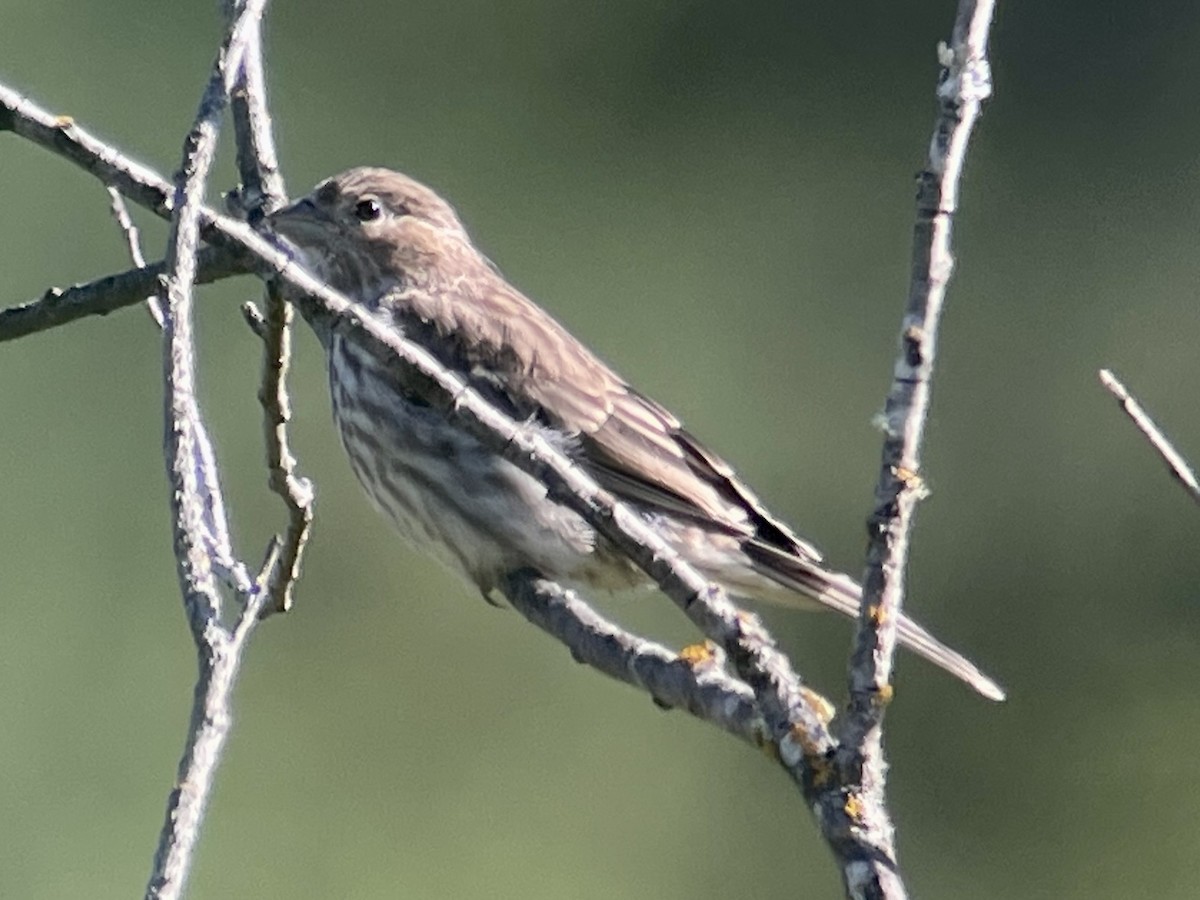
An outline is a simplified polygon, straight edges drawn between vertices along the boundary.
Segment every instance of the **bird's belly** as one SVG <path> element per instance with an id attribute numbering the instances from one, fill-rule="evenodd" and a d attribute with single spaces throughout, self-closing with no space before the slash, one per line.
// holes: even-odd
<path id="1" fill-rule="evenodd" d="M 365 352 L 336 336 L 330 349 L 330 379 L 333 410 L 340 437 L 355 473 L 372 502 L 409 543 L 488 590 L 503 573 L 530 566 L 549 577 L 622 588 L 639 580 L 629 565 L 611 553 L 596 552 L 596 533 L 576 513 L 548 499 L 545 486 L 485 447 L 471 435 L 449 423 L 441 412 L 407 400 Z"/>

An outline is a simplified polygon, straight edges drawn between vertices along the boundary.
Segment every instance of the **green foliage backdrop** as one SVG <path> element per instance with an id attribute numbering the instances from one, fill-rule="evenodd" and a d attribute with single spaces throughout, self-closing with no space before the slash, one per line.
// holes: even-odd
<path id="1" fill-rule="evenodd" d="M 1200 625 L 1199 517 L 1099 388 L 1094 371 L 1112 364 L 1194 459 L 1200 459 L 1198 138 L 1200 7 L 1071 1 L 1001 4 L 993 44 L 996 90 L 970 156 L 927 458 L 932 497 L 919 513 L 909 608 L 1007 684 L 1012 700 L 992 707 L 916 660 L 902 658 L 889 735 L 893 805 L 911 889 L 924 898 L 1194 897 L 1200 847 L 1195 662 Z M 869 424 L 884 394 L 906 282 L 913 187 L 931 125 L 936 41 L 948 35 L 954 3 L 740 4 L 684 0 L 304 3 L 279 3 L 268 23 L 268 69 L 284 167 L 293 192 L 353 163 L 391 164 L 432 183 L 456 202 L 481 244 L 511 277 L 735 463 L 772 505 L 846 568 L 858 570 L 880 439 Z M 319 351 L 307 335 L 299 342 L 296 439 L 305 472 L 319 483 L 317 529 L 294 614 L 259 631 L 237 696 L 237 723 L 194 874 L 192 898 L 599 897 L 646 898 L 836 896 L 837 878 L 804 808 L 779 772 L 749 749 L 572 664 L 562 649 L 403 548 L 361 498 L 331 433 Z M 183 736 L 195 665 L 173 575 L 162 459 L 159 343 L 147 316 L 136 309 L 0 346 L 0 897 L 118 899 L 141 890 Z M 169 173 L 216 47 L 217 5 L 120 0 L 105 3 L 0 1 L 0 75 Z M 126 266 L 100 187 L 67 165 L 11 137 L 0 140 L 0 303 Z M 282 515 L 264 485 L 256 401 L 257 347 L 236 310 L 258 287 L 248 279 L 202 291 L 200 375 L 244 554 L 254 556 Z M 850 629 L 830 618 L 766 611 L 806 677 L 838 696 Z M 625 621 L 677 642 L 691 636 L 667 601 L 650 594 L 605 601 Z M 148 254 L 159 253 L 165 229 L 143 216 Z"/>

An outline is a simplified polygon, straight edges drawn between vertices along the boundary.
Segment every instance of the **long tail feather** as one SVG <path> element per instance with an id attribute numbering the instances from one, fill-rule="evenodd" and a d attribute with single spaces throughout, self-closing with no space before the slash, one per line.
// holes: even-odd
<path id="1" fill-rule="evenodd" d="M 752 553 L 759 572 L 778 584 L 797 592 L 825 607 L 835 610 L 851 618 L 857 617 L 861 600 L 861 587 L 848 576 L 826 570 L 814 564 L 774 552 L 768 553 Z M 898 625 L 898 637 L 901 644 L 959 679 L 990 700 L 1003 701 L 1006 695 L 1003 689 L 963 655 L 942 643 L 905 614 Z M 764 599 L 783 600 L 778 594 L 764 595 Z"/>

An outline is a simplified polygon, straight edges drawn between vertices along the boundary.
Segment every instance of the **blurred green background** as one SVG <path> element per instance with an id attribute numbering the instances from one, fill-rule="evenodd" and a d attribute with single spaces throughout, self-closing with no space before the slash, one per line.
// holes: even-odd
<path id="1" fill-rule="evenodd" d="M 1190 455 L 1200 461 L 1199 257 L 1200 6 L 1074 1 L 1001 3 L 992 43 L 996 88 L 969 157 L 926 461 L 933 497 L 921 508 L 911 569 L 910 610 L 1008 686 L 1010 702 L 991 706 L 925 664 L 902 657 L 887 739 L 901 859 L 914 894 L 927 898 L 1196 897 L 1200 866 L 1200 720 L 1194 685 L 1200 619 L 1199 516 L 1097 384 L 1096 369 L 1114 366 Z M 934 118 L 935 43 L 949 35 L 953 2 L 821 4 L 663 0 L 333 4 L 281 2 L 268 21 L 269 77 L 283 163 L 293 193 L 348 165 L 379 162 L 409 171 L 452 198 L 490 257 L 642 388 L 673 408 L 838 565 L 859 572 L 881 438 L 870 426 L 888 383 L 908 269 L 913 187 Z M 780 772 L 750 748 L 572 664 L 561 647 L 402 547 L 362 499 L 331 432 L 320 353 L 307 333 L 298 344 L 296 445 L 319 490 L 318 520 L 295 613 L 258 631 L 237 695 L 235 727 L 195 869 L 191 898 L 573 897 L 836 897 L 839 881 L 807 812 Z M 133 310 L 0 346 L 0 897 L 131 897 L 141 891 L 182 742 L 196 663 L 174 582 L 161 451 L 160 346 L 145 312 Z M 216 47 L 217 4 L 0 2 L 0 77 L 170 174 Z M 66 163 L 11 136 L 0 140 L 0 267 L 4 305 L 127 266 L 101 187 Z M 247 279 L 203 290 L 199 319 L 202 386 L 244 555 L 255 560 L 283 515 L 264 485 L 257 403 L 258 349 L 236 309 L 259 290 Z M 841 620 L 766 610 L 804 675 L 839 698 L 850 629 Z M 666 600 L 641 595 L 604 601 L 621 620 L 674 643 L 694 637 Z M 164 227 L 142 216 L 148 254 L 161 255 Z M 217 186 L 233 182 L 228 153 Z"/>

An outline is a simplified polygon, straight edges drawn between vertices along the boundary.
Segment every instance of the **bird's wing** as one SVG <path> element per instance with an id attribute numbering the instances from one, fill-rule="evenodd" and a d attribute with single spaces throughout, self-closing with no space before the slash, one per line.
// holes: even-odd
<path id="1" fill-rule="evenodd" d="M 584 439 L 586 462 L 599 481 L 618 495 L 654 509 L 689 517 L 699 524 L 743 536 L 748 542 L 764 545 L 799 562 L 818 563 L 822 556 L 816 548 L 798 538 L 787 525 L 775 518 L 725 461 L 694 438 L 668 410 L 624 384 L 613 397 L 609 417 Z"/>
<path id="2" fill-rule="evenodd" d="M 536 404 L 539 412 L 552 424 L 579 438 L 579 452 L 575 460 L 616 496 L 643 509 L 690 520 L 703 527 L 741 537 L 810 564 L 819 562 L 822 555 L 769 513 L 752 491 L 739 479 L 728 464 L 688 433 L 669 410 L 631 387 L 548 315 L 538 320 L 537 353 L 529 377 L 521 380 L 522 388 Z"/>
<path id="3" fill-rule="evenodd" d="M 749 564 L 773 581 L 848 616 L 856 616 L 862 593 L 851 578 L 823 568 L 821 553 L 772 516 L 726 463 L 689 434 L 667 409 L 633 389 L 553 319 L 495 274 L 486 301 L 477 295 L 451 314 L 442 309 L 433 345 L 444 362 L 464 374 L 479 389 L 516 418 L 532 418 L 564 432 L 574 440 L 576 461 L 616 496 L 642 510 L 686 518 L 706 528 L 740 537 Z M 1003 699 L 1004 691 L 962 656 L 944 645 L 906 616 L 899 622 L 900 641 L 993 699 Z M 432 327 L 430 318 L 419 314 L 412 328 Z"/>
<path id="4" fill-rule="evenodd" d="M 562 431 L 578 443 L 574 458 L 605 488 L 644 511 L 665 513 L 758 544 L 801 563 L 818 564 L 822 555 L 772 516 L 722 459 L 690 435 L 666 408 L 632 388 L 551 316 L 510 285 L 492 268 L 481 268 L 455 286 L 469 296 L 423 292 L 396 298 L 394 310 L 403 312 L 405 331 L 436 352 L 444 363 L 467 376 L 475 387 L 517 419 L 533 418 Z"/>

